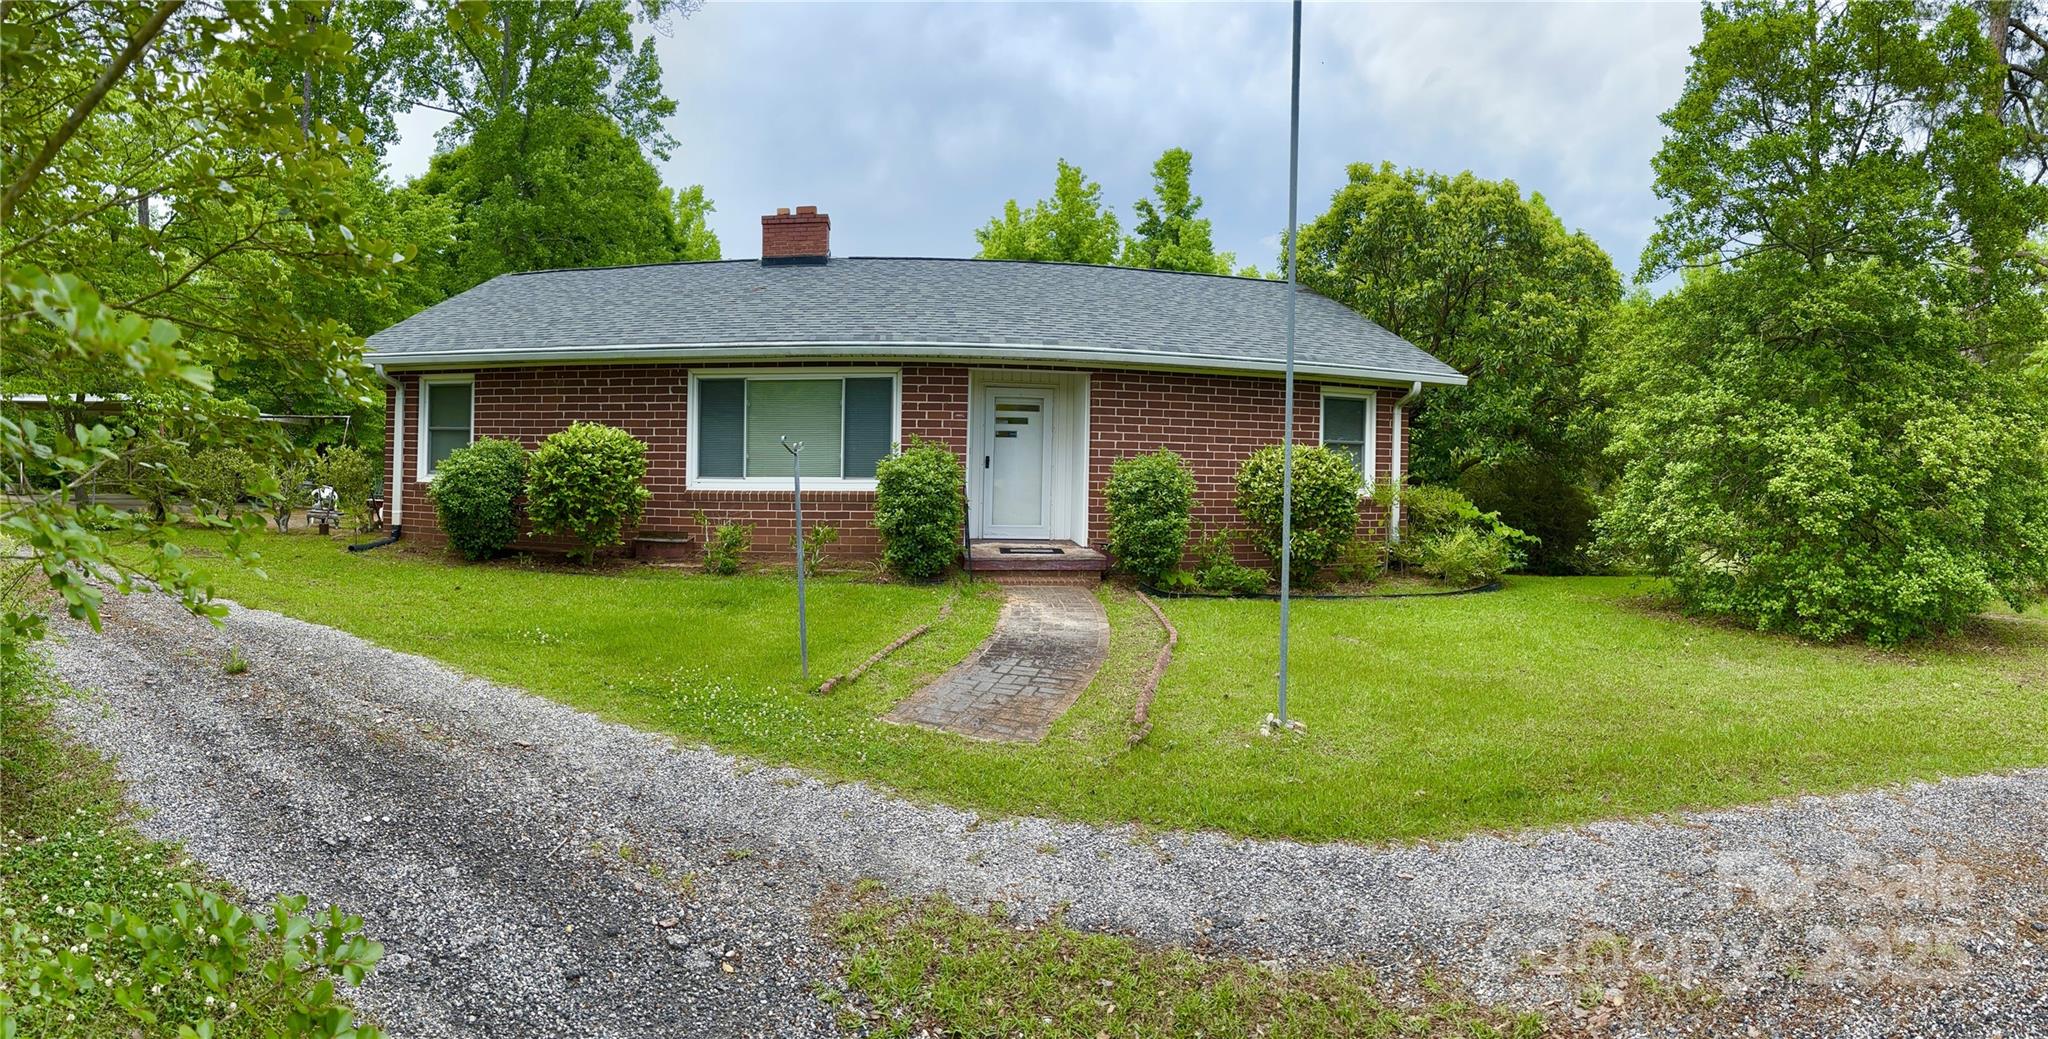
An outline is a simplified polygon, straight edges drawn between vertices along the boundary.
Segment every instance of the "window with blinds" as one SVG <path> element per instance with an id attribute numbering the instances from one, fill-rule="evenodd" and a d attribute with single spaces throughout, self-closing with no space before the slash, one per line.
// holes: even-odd
<path id="1" fill-rule="evenodd" d="M 696 426 L 693 445 L 698 478 L 786 480 L 800 467 L 804 478 L 873 479 L 878 461 L 889 453 L 894 439 L 895 376 L 807 376 L 711 377 L 697 379 L 695 392 Z M 783 445 L 783 440 L 804 445 L 801 454 L 793 457 Z"/>
<path id="2" fill-rule="evenodd" d="M 1351 457 L 1364 479 L 1369 483 L 1373 479 L 1370 456 L 1373 410 L 1371 398 L 1325 395 L 1322 399 L 1322 442 L 1324 446 L 1342 451 Z"/>
<path id="3" fill-rule="evenodd" d="M 469 381 L 428 381 L 423 382 L 423 413 L 422 476 L 430 476 L 439 462 L 445 459 L 455 450 L 466 447 L 473 441 L 473 384 Z"/>

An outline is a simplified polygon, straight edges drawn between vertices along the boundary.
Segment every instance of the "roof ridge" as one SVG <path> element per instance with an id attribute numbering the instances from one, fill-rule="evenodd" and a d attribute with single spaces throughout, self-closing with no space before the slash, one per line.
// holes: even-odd
<path id="1" fill-rule="evenodd" d="M 498 278 L 557 273 L 577 273 L 659 267 L 680 267 L 746 263 L 757 264 L 759 259 L 736 259 L 656 261 L 638 263 L 575 267 L 542 268 L 524 271 L 512 271 L 501 274 Z"/>
<path id="2" fill-rule="evenodd" d="M 976 264 L 1008 264 L 1042 267 L 1058 267 L 1127 272 L 1139 274 L 1198 277 L 1272 284 L 1285 284 L 1279 280 L 1241 275 L 1104 264 L 1049 260 L 993 259 L 975 257 L 851 255 L 829 259 L 843 261 L 856 260 L 942 262 Z M 649 268 L 686 267 L 732 264 L 759 264 L 759 258 L 731 258 L 733 259 L 663 261 L 578 267 L 560 267 L 506 272 L 492 279 L 561 273 L 581 273 Z"/>

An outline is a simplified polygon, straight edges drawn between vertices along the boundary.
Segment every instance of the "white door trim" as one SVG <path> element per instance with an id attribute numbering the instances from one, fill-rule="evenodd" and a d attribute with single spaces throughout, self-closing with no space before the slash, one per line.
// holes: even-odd
<path id="1" fill-rule="evenodd" d="M 979 494 L 974 499 L 976 536 L 995 539 L 1032 540 L 1051 539 L 1058 524 L 1055 509 L 1053 478 L 1057 454 L 1061 449 L 1059 434 L 1059 393 L 1055 387 L 990 384 L 979 388 L 975 402 L 978 447 L 972 459 L 978 479 Z M 995 403 L 998 398 L 1027 398 L 1041 403 L 1040 434 L 1042 438 L 1040 477 L 1040 524 L 1027 526 L 1000 526 L 990 522 L 993 499 L 993 463 L 995 432 Z"/>

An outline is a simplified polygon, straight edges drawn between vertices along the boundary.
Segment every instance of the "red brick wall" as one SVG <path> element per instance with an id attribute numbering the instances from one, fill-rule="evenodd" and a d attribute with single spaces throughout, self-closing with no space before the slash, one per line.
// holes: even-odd
<path id="1" fill-rule="evenodd" d="M 700 533 L 693 513 L 702 509 L 713 524 L 732 522 L 754 524 L 754 558 L 787 561 L 793 527 L 788 493 L 773 491 L 694 491 L 685 489 L 688 368 L 682 364 L 518 366 L 475 370 L 475 435 L 519 440 L 530 448 L 576 420 L 621 426 L 648 444 L 650 502 L 639 529 L 646 533 Z M 1115 460 L 1166 446 L 1181 454 L 1195 468 L 1199 500 L 1194 523 L 1198 531 L 1240 524 L 1232 502 L 1236 469 L 1250 452 L 1279 438 L 1281 423 L 1281 382 L 1274 378 L 1099 370 L 1090 381 L 1089 530 L 1098 546 L 1108 535 L 1101 491 Z M 920 437 L 943 443 L 965 459 L 968 432 L 969 370 L 961 365 L 902 364 L 903 437 Z M 832 524 L 841 535 L 830 555 L 840 561 L 875 559 L 880 549 L 872 523 L 872 492 L 805 492 L 806 524 Z M 406 455 L 392 482 L 404 495 L 402 519 L 407 539 L 444 544 L 418 473 L 421 372 L 397 375 L 404 388 Z M 1297 384 L 1296 433 L 1300 444 L 1318 440 L 1321 385 L 1303 380 Z M 1392 407 L 1404 390 L 1379 390 L 1376 475 L 1385 477 L 1392 463 Z M 1360 532 L 1377 537 L 1383 521 L 1376 508 L 1367 502 Z M 520 547 L 546 550 L 567 547 L 559 539 L 522 539 Z M 738 364 L 706 366 L 756 368 L 776 365 Z M 396 427 L 387 399 L 387 429 Z"/>
<path id="2" fill-rule="evenodd" d="M 1089 532 L 1098 548 L 1106 543 L 1109 526 L 1103 491 L 1116 460 L 1168 447 L 1184 458 L 1194 471 L 1198 493 L 1193 522 L 1196 537 L 1216 528 L 1240 528 L 1243 523 L 1233 504 L 1237 469 L 1253 451 L 1278 441 L 1284 422 L 1284 385 L 1279 379 L 1133 371 L 1098 371 L 1090 377 Z M 1381 389 L 1377 394 L 1374 478 L 1387 476 L 1392 466 L 1392 416 L 1395 404 L 1405 391 Z M 1297 380 L 1295 396 L 1295 434 L 1297 444 L 1319 443 L 1321 384 Z M 1365 502 L 1361 514 L 1361 535 L 1379 537 L 1384 521 L 1376 504 Z M 1264 563 L 1264 558 L 1240 542 L 1237 553 L 1245 563 Z"/>

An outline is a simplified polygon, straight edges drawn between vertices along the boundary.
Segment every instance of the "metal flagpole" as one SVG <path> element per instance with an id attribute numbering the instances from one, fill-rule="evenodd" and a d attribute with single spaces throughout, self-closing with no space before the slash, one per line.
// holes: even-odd
<path id="1" fill-rule="evenodd" d="M 795 501 L 795 543 L 797 576 L 800 667 L 803 681 L 807 683 L 808 678 L 807 626 L 806 619 L 806 570 L 801 495 L 800 453 L 804 446 L 802 442 L 791 444 L 786 437 L 780 437 L 781 443 L 792 456 L 793 480 L 793 494 Z"/>
<path id="2" fill-rule="evenodd" d="M 1292 499 L 1292 473 L 1294 429 L 1298 227 L 1297 222 L 1301 48 L 1302 1 L 1293 0 L 1290 129 L 1287 280 L 1287 325 L 1283 417 L 1283 496 L 1280 571 L 1279 665 L 1276 728 L 1283 731 L 1290 726 L 1287 709 L 1291 583 Z"/>

